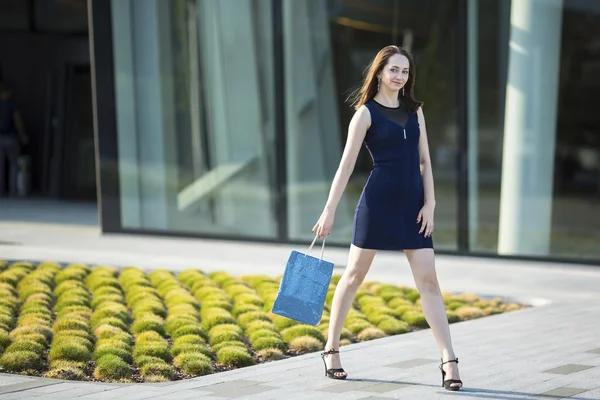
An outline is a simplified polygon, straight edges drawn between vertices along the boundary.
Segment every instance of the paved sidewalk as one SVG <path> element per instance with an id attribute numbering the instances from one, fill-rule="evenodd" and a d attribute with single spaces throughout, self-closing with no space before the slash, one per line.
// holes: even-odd
<path id="1" fill-rule="evenodd" d="M 73 382 L 0 374 L 0 399 L 46 398 L 51 399 L 231 399 L 440 399 L 450 397 L 460 399 L 600 399 L 600 324 L 597 319 L 600 306 L 600 267 L 593 267 L 444 256 L 438 256 L 436 265 L 443 290 L 476 293 L 487 296 L 501 296 L 536 305 L 532 308 L 450 325 L 465 388 L 459 393 L 443 391 L 437 362 L 439 357 L 430 329 L 342 347 L 342 362 L 349 374 L 348 381 L 339 382 L 324 378 L 323 365 L 317 353 L 183 381 L 160 384 L 130 384 L 126 385 Z M 292 246 L 201 240 L 112 235 L 100 236 L 97 228 L 86 226 L 47 225 L 34 223 L 0 222 L 0 244 L 0 259 L 25 259 L 87 262 L 91 264 L 134 265 L 146 268 L 166 268 L 177 270 L 193 267 L 207 271 L 227 270 L 233 274 L 252 273 L 280 274 Z M 378 254 L 367 279 L 413 285 L 408 265 L 401 253 L 384 252 Z M 347 249 L 327 248 L 326 257 L 342 267 L 345 263 Z"/>

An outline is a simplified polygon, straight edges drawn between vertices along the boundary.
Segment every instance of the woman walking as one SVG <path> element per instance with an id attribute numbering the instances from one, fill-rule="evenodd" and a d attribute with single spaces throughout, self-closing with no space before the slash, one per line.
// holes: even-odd
<path id="1" fill-rule="evenodd" d="M 417 288 L 420 293 L 422 310 L 433 333 L 441 355 L 442 385 L 449 390 L 459 390 L 462 386 L 457 367 L 458 361 L 453 351 L 446 312 L 436 274 L 432 236 L 435 204 L 434 185 L 422 104 L 413 98 L 416 70 L 410 54 L 405 50 L 396 46 L 388 46 L 379 51 L 371 63 L 362 85 L 353 95 L 355 113 L 349 125 L 348 138 L 323 211 L 313 230 L 320 238 L 329 235 L 334 222 L 335 211 L 354 168 L 358 153 L 364 141 L 373 160 L 373 168 L 361 195 L 355 211 L 352 240 L 347 267 L 336 288 L 331 309 L 327 344 L 322 355 L 327 376 L 333 379 L 346 379 L 347 374 L 341 366 L 339 351 L 340 334 L 353 300 L 371 265 L 377 250 L 403 250 L 408 259 Z"/>

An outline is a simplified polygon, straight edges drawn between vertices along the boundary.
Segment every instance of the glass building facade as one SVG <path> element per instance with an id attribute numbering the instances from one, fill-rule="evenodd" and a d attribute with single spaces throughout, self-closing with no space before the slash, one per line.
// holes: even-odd
<path id="1" fill-rule="evenodd" d="M 312 228 L 321 213 L 345 144 L 348 125 L 354 111 L 345 99 L 361 81 L 365 67 L 379 49 L 391 43 L 403 46 L 413 54 L 417 70 L 415 96 L 424 103 L 437 200 L 434 239 L 437 250 L 446 253 L 600 262 L 600 116 L 597 99 L 600 92 L 600 1 L 592 0 L 90 0 L 90 23 L 100 206 L 103 231 L 157 234 L 295 243 L 313 239 Z M 346 247 L 351 239 L 354 209 L 372 166 L 367 150 L 363 148 L 335 216 L 335 224 L 329 242 Z"/>

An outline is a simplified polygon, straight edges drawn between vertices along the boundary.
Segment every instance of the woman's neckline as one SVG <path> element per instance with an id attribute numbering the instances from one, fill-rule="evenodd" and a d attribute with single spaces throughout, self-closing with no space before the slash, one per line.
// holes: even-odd
<path id="1" fill-rule="evenodd" d="M 384 108 L 389 109 L 396 110 L 401 108 L 402 106 L 402 104 L 399 100 L 399 105 L 396 107 L 390 107 L 382 104 L 373 98 L 372 100 L 378 105 Z"/>

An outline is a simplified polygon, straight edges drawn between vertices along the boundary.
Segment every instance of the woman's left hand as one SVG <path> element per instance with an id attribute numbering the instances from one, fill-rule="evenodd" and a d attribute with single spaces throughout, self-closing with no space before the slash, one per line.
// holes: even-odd
<path id="1" fill-rule="evenodd" d="M 434 221 L 433 223 L 434 215 L 434 206 L 429 205 L 425 204 L 420 211 L 417 217 L 417 223 L 422 223 L 418 234 L 424 233 L 424 237 L 430 237 L 433 232 L 434 228 Z"/>

